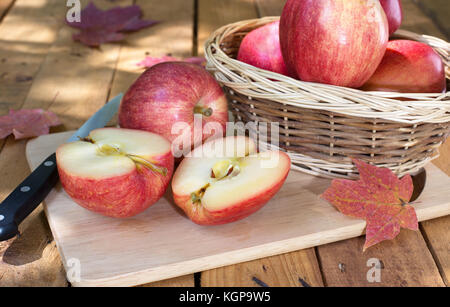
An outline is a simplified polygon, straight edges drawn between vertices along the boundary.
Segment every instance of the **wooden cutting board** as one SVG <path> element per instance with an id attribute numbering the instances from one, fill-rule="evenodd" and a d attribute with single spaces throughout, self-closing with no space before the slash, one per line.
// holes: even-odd
<path id="1" fill-rule="evenodd" d="M 330 180 L 316 177 L 292 170 L 285 184 L 277 195 L 262 209 L 244 220 L 221 226 L 200 226 L 191 222 L 173 204 L 170 191 L 158 202 L 143 213 L 135 217 L 126 219 L 115 219 L 102 216 L 83 209 L 72 201 L 59 184 L 53 190 L 45 200 L 45 209 L 49 223 L 66 270 L 76 274 L 75 268 L 79 267 L 80 279 L 71 283 L 75 286 L 124 286 L 137 285 L 170 278 L 310 247 L 358 236 L 364 233 L 365 221 L 349 218 L 340 213 L 331 205 L 318 197 L 329 186 Z M 436 167 L 430 164 L 427 168 L 427 181 L 424 192 L 414 204 L 420 221 L 450 214 L 450 178 Z M 72 132 L 68 132 L 38 137 L 28 142 L 26 155 L 32 169 L 36 168 L 42 161 L 70 136 Z"/>

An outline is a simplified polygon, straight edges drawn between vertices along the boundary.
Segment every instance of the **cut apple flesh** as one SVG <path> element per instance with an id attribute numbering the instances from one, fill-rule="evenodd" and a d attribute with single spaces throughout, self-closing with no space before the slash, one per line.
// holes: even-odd
<path id="1" fill-rule="evenodd" d="M 202 200 L 202 205 L 209 211 L 216 211 L 221 210 L 227 207 L 231 204 L 239 203 L 243 199 L 250 198 L 263 192 L 268 190 L 273 185 L 283 179 L 286 173 L 284 170 L 288 169 L 290 162 L 277 152 L 267 152 L 253 155 L 238 159 L 239 172 L 234 172 L 218 180 L 213 180 L 205 191 Z M 265 167 L 264 162 L 265 159 L 279 160 L 275 164 Z"/>
<path id="2" fill-rule="evenodd" d="M 233 159 L 237 156 L 244 157 L 256 152 L 256 146 L 253 141 L 245 137 L 229 138 L 216 140 L 206 143 L 201 146 L 196 148 L 183 160 L 174 176 L 172 184 L 174 190 L 183 195 L 199 192 L 211 181 L 213 167 L 222 160 Z"/>
<path id="3" fill-rule="evenodd" d="M 170 143 L 159 135 L 128 129 L 105 128 L 92 131 L 88 138 L 76 142 L 65 144 L 58 149 L 58 164 L 67 172 L 75 176 L 88 178 L 99 179 L 118 176 L 130 173 L 138 167 L 146 167 L 153 171 L 164 173 L 168 171 L 158 165 L 152 158 L 157 156 L 162 155 L 170 150 Z"/>
<path id="4" fill-rule="evenodd" d="M 230 137 L 215 143 L 216 147 L 223 148 L 223 153 L 214 157 L 195 158 L 198 148 L 191 153 L 193 157 L 187 158 L 183 161 L 176 173 L 173 182 L 173 190 L 179 195 L 191 195 L 191 201 L 200 205 L 209 212 L 222 210 L 270 190 L 272 186 L 284 180 L 290 167 L 290 160 L 286 155 L 276 151 L 256 154 L 256 145 L 247 138 L 236 138 Z M 226 144 L 233 139 L 238 139 L 235 145 Z M 233 155 L 237 152 L 245 152 L 245 155 Z M 203 147 L 210 146 L 207 142 Z"/>

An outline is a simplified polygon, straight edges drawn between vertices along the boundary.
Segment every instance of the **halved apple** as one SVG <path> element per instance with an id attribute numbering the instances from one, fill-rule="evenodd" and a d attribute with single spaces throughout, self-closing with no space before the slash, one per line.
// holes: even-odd
<path id="1" fill-rule="evenodd" d="M 279 151 L 272 151 L 257 153 L 256 145 L 252 140 L 246 137 L 237 137 L 231 136 L 210 141 L 194 149 L 189 156 L 184 159 L 175 172 L 172 183 L 173 194 L 175 203 L 182 209 L 193 222 L 203 225 L 215 225 L 229 223 L 247 217 L 261 208 L 276 194 L 283 184 L 290 170 L 290 159 L 288 155 Z"/>
<path id="2" fill-rule="evenodd" d="M 133 216 L 145 210 L 163 196 L 173 173 L 174 162 L 170 142 L 161 136 L 153 133 L 137 130 L 114 128 L 103 128 L 101 129 L 93 130 L 87 138 L 60 146 L 57 150 L 56 155 L 58 170 L 61 182 L 68 195 L 77 203 L 87 209 L 107 216 L 123 218 Z"/>

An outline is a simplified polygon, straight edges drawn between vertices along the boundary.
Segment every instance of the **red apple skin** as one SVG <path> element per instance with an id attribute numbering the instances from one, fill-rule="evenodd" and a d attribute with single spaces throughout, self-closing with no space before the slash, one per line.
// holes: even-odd
<path id="1" fill-rule="evenodd" d="M 288 166 L 284 171 L 283 179 L 274 183 L 271 187 L 264 191 L 249 198 L 241 200 L 239 203 L 231 204 L 226 209 L 215 211 L 209 211 L 199 204 L 193 204 L 190 195 L 178 195 L 173 191 L 173 197 L 175 202 L 194 223 L 201 225 L 219 225 L 234 222 L 246 218 L 260 209 L 278 192 L 283 185 L 289 173 L 291 163 L 288 155 L 283 152 L 278 152 L 289 161 Z"/>
<path id="2" fill-rule="evenodd" d="M 391 35 L 400 27 L 403 17 L 402 9 L 401 0 L 380 0 L 380 4 L 381 4 L 386 14 L 388 22 L 389 28 L 389 35 Z"/>
<path id="3" fill-rule="evenodd" d="M 238 54 L 237 59 L 241 61 L 259 68 L 286 75 L 288 75 L 287 69 L 282 56 L 279 39 L 279 21 L 273 22 L 258 28 L 250 32 L 246 35 L 241 43 Z"/>
<path id="4" fill-rule="evenodd" d="M 117 218 L 125 218 L 134 216 L 142 212 L 152 205 L 162 197 L 168 186 L 174 170 L 174 159 L 170 151 L 164 155 L 152 157 L 152 162 L 167 169 L 167 175 L 163 175 L 149 170 L 143 167 L 128 174 L 99 180 L 75 176 L 67 173 L 58 165 L 59 176 L 63 187 L 69 196 L 79 205 L 91 211 L 107 216 Z M 56 154 L 58 159 L 58 150 Z"/>
<path id="5" fill-rule="evenodd" d="M 386 53 L 380 65 L 374 74 L 361 89 L 368 91 L 382 91 L 412 93 L 440 93 L 446 91 L 446 81 L 444 65 L 439 55 L 429 46 L 423 43 L 407 40 L 394 40 L 389 42 Z"/>
<path id="6" fill-rule="evenodd" d="M 356 88 L 361 87 L 375 71 L 381 61 L 385 51 L 389 36 L 387 19 L 379 1 L 361 0 L 356 1 L 342 0 L 288 0 L 283 10 L 280 21 L 280 42 L 284 60 L 288 69 L 291 74 L 303 81 L 314 82 Z"/>
<path id="7" fill-rule="evenodd" d="M 128 90 L 123 99 L 119 109 L 119 123 L 122 128 L 127 128 L 144 130 L 159 134 L 172 142 L 180 135 L 172 134 L 172 125 L 178 122 L 184 122 L 190 125 L 192 138 L 194 134 L 194 107 L 198 105 L 212 109 L 212 116 L 202 116 L 202 126 L 210 122 L 217 122 L 225 133 L 228 119 L 227 101 L 223 91 L 214 78 L 203 68 L 194 64 L 182 62 L 164 62 L 150 68 L 141 75 Z M 202 142 L 213 134 L 203 133 Z"/>

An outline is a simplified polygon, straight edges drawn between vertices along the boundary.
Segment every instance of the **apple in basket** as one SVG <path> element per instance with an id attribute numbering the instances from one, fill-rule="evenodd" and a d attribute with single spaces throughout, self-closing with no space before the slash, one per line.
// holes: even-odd
<path id="1" fill-rule="evenodd" d="M 283 184 L 290 169 L 290 158 L 286 153 L 275 151 L 257 153 L 255 142 L 246 137 L 240 136 L 230 136 L 209 141 L 196 148 L 181 162 L 174 175 L 172 182 L 172 189 L 175 203 L 182 209 L 193 222 L 203 225 L 215 225 L 229 223 L 247 217 L 261 208 L 276 194 Z"/>
<path id="2" fill-rule="evenodd" d="M 380 2 L 386 14 L 388 22 L 389 28 L 389 35 L 392 35 L 400 26 L 402 21 L 403 13 L 402 15 L 402 10 L 401 1 L 399 0 L 380 0 Z"/>
<path id="3" fill-rule="evenodd" d="M 132 85 L 124 96 L 119 109 L 119 123 L 122 128 L 140 129 L 159 134 L 163 136 L 173 143 L 173 152 L 176 157 L 180 157 L 184 153 L 189 153 L 193 145 L 197 144 L 218 133 L 222 136 L 226 130 L 226 123 L 228 119 L 227 101 L 223 91 L 215 79 L 203 68 L 194 64 L 182 62 L 165 62 L 154 66 L 145 71 Z M 200 122 L 201 128 L 200 134 L 194 132 L 195 122 Z M 193 120 L 197 117 L 198 121 Z"/>
<path id="4" fill-rule="evenodd" d="M 57 150 L 56 155 L 58 171 L 62 185 L 69 196 L 77 203 L 87 209 L 107 216 L 122 218 L 133 216 L 143 211 L 160 199 L 168 186 L 173 172 L 174 162 L 170 142 L 161 136 L 149 132 L 136 130 L 115 128 L 94 129 L 88 137 L 82 140 L 62 145 Z"/>
<path id="5" fill-rule="evenodd" d="M 441 58 L 431 47 L 426 44 L 409 40 L 394 40 L 389 42 L 384 58 L 374 74 L 363 87 L 362 90 L 373 91 L 406 92 L 407 93 L 440 93 L 446 91 L 446 81 L 444 64 Z"/>
<path id="6" fill-rule="evenodd" d="M 237 59 L 241 61 L 259 68 L 286 75 L 288 75 L 288 73 L 282 56 L 279 39 L 279 21 L 276 21 L 253 30 L 246 35 L 242 41 L 239 48 Z"/>
<path id="7" fill-rule="evenodd" d="M 388 40 L 388 24 L 386 16 L 379 1 L 369 0 L 350 1 L 346 0 L 288 0 L 283 10 L 280 20 L 280 42 L 284 60 L 289 71 L 294 73 L 300 80 L 305 81 L 357 88 L 361 87 L 370 77 L 374 73 L 384 54 Z"/>

